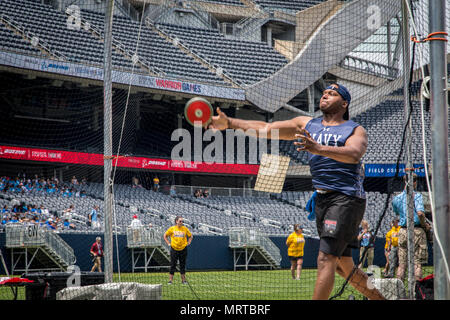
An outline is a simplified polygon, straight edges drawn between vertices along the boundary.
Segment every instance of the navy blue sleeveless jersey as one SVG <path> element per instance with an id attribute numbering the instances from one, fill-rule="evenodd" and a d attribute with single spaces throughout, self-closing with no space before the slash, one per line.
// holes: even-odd
<path id="1" fill-rule="evenodd" d="M 350 196 L 354 196 L 360 198 L 365 198 L 365 194 L 363 186 L 364 174 L 363 168 L 361 162 L 354 164 L 345 163 L 334 160 L 330 158 L 312 154 L 309 154 L 309 163 L 313 186 L 317 189 L 321 189 L 332 190 L 340 192 Z M 344 146 L 346 141 L 353 133 L 355 128 L 360 125 L 350 120 L 340 125 L 334 126 L 324 126 L 322 123 L 322 117 L 319 118 L 313 119 L 308 122 L 305 129 L 309 132 L 312 138 L 319 143 L 330 146 L 340 147 Z"/>

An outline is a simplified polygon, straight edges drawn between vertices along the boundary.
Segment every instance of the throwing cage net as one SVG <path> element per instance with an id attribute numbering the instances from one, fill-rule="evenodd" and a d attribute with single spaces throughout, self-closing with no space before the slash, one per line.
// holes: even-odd
<path id="1" fill-rule="evenodd" d="M 354 267 L 337 273 L 329 299 L 366 299 L 367 290 L 376 290 L 387 299 L 429 299 L 426 285 L 434 275 L 433 254 L 438 244 L 433 239 L 433 206 L 431 188 L 431 177 L 433 158 L 430 95 L 429 1 L 359 0 L 347 1 L 327 0 L 205 0 L 201 1 L 137 0 L 0 0 L 0 96 L 2 115 L 0 119 L 0 203 L 2 210 L 1 232 L 0 299 L 49 299 L 278 300 L 308 300 L 313 297 L 318 273 L 319 238 L 311 197 L 315 194 L 309 164 L 309 152 L 297 150 L 294 141 L 261 135 L 256 139 L 254 129 L 216 131 L 191 124 L 222 112 L 232 118 L 271 123 L 301 116 L 316 118 L 323 116 L 318 103 L 329 84 L 344 85 L 350 93 L 349 118 L 364 127 L 369 141 L 359 169 L 364 181 L 365 209 L 351 254 Z M 193 237 L 184 254 L 174 253 L 163 237 L 179 216 L 187 229 L 178 229 L 166 239 L 172 243 L 188 234 Z M 296 259 L 291 259 L 287 241 L 296 224 L 303 234 L 295 236 Z M 193 97 L 204 97 L 209 103 L 189 111 L 187 103 Z M 327 145 L 339 138 L 325 132 L 316 141 Z M 446 41 L 448 27 L 436 36 Z M 443 8 L 447 22 L 450 17 L 450 7 Z M 181 259 L 175 267 L 170 265 L 175 256 Z M 448 75 L 450 69 L 446 55 L 444 64 Z"/>

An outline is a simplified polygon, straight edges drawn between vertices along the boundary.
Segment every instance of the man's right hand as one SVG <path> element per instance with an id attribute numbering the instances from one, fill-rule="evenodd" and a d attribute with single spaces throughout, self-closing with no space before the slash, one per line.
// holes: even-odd
<path id="1" fill-rule="evenodd" d="M 224 130 L 229 128 L 229 120 L 226 114 L 221 111 L 219 107 L 216 110 L 218 115 L 216 116 L 212 116 L 212 120 L 208 127 L 209 129 Z"/>

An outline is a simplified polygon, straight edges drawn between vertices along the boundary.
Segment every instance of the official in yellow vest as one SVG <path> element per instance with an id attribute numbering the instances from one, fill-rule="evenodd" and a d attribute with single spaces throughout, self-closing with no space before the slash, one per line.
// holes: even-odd
<path id="1" fill-rule="evenodd" d="M 180 269 L 180 273 L 181 279 L 183 284 L 187 284 L 185 275 L 186 271 L 185 270 L 187 255 L 187 247 L 191 242 L 193 238 L 192 234 L 187 227 L 183 225 L 184 221 L 180 215 L 175 218 L 175 225 L 171 227 L 165 232 L 164 237 L 165 242 L 170 246 L 170 261 L 169 280 L 168 284 L 172 284 L 174 274 L 176 270 L 176 266 L 179 260 Z"/>
<path id="2" fill-rule="evenodd" d="M 392 229 L 391 229 L 386 233 L 385 238 L 384 255 L 385 255 L 386 263 L 383 272 L 385 277 L 388 273 L 389 267 L 389 259 L 390 247 L 391 239 Z M 392 228 L 393 223 L 391 221 L 391 226 Z"/>
<path id="3" fill-rule="evenodd" d="M 399 232 L 401 228 L 399 225 L 399 219 L 395 218 L 392 223 L 394 224 L 389 232 L 390 236 L 388 237 L 390 238 L 388 250 L 389 250 L 389 268 L 386 277 L 389 278 L 393 278 L 395 275 L 395 271 L 398 266 L 399 262 L 398 249 L 398 242 L 399 244 L 398 238 Z"/>
<path id="4" fill-rule="evenodd" d="M 291 272 L 292 278 L 296 280 L 300 280 L 301 271 L 302 269 L 304 250 L 305 240 L 303 234 L 303 228 L 298 224 L 294 224 L 294 231 L 287 237 L 286 244 L 288 248 L 288 255 L 291 262 Z"/>

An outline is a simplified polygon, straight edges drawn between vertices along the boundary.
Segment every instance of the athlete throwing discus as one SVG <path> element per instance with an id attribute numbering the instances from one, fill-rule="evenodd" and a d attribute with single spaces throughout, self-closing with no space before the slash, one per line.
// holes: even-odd
<path id="1" fill-rule="evenodd" d="M 270 139 L 275 129 L 279 132 L 275 136 L 282 140 L 292 140 L 298 151 L 307 151 L 309 155 L 309 162 L 313 185 L 316 190 L 315 209 L 316 225 L 320 240 L 319 254 L 317 259 L 318 273 L 313 296 L 313 300 L 328 299 L 334 286 L 335 271 L 346 280 L 354 269 L 354 265 L 350 249 L 358 247 L 357 238 L 359 226 L 364 214 L 366 200 L 363 184 L 364 175 L 362 170 L 361 159 L 366 152 L 368 141 L 366 132 L 363 127 L 349 119 L 349 106 L 351 99 L 349 91 L 343 85 L 333 84 L 325 89 L 320 100 L 320 109 L 323 115 L 317 118 L 301 116 L 288 120 L 269 123 L 261 121 L 244 120 L 229 117 L 217 107 L 218 116 L 213 116 L 209 128 L 218 130 L 233 129 L 240 129 L 255 135 L 263 134 Z M 349 281 L 351 285 L 369 299 L 385 299 L 376 288 L 368 287 L 368 276 L 360 269 L 356 269 Z"/>

